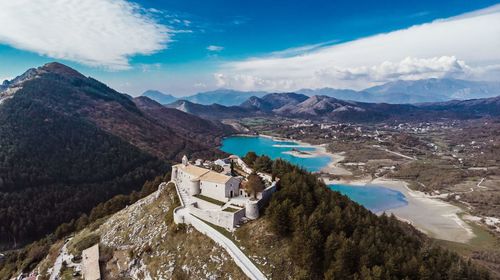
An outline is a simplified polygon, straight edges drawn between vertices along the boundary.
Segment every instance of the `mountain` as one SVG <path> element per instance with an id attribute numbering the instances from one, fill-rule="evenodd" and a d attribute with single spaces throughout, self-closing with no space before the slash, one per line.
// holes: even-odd
<path id="1" fill-rule="evenodd" d="M 309 96 L 313 96 L 317 95 L 326 96 L 332 97 L 337 99 L 348 100 L 363 102 L 381 102 L 380 100 L 376 100 L 375 96 L 367 92 L 361 91 L 357 91 L 349 89 L 322 88 L 318 89 L 302 89 L 296 92 L 302 94 Z"/>
<path id="2" fill-rule="evenodd" d="M 495 117 L 500 116 L 500 96 L 495 97 L 479 99 L 461 100 L 456 100 L 444 102 L 419 104 L 418 106 L 425 109 L 440 112 L 453 112 L 458 114 L 484 117 L 485 116 L 490 116 Z"/>
<path id="3" fill-rule="evenodd" d="M 497 103 L 498 98 L 493 98 L 459 101 L 450 101 L 438 103 L 402 104 L 357 102 L 344 100 L 322 95 L 316 95 L 309 97 L 301 94 L 291 93 L 275 93 L 259 97 L 251 97 L 239 106 L 205 105 L 195 104 L 182 99 L 167 106 L 201 117 L 214 120 L 233 119 L 260 116 L 279 116 L 288 118 L 319 119 L 336 121 L 359 122 L 404 121 L 429 121 L 441 119 L 463 119 L 476 118 L 484 116 L 496 116 L 500 110 Z"/>
<path id="4" fill-rule="evenodd" d="M 400 80 L 386 83 L 382 85 L 372 87 L 359 91 L 347 89 L 322 88 L 320 89 L 303 89 L 296 92 L 310 96 L 321 95 L 332 97 L 339 99 L 375 103 L 409 104 L 428 102 L 441 102 L 456 99 L 464 100 L 464 99 L 493 97 L 500 95 L 500 83 L 475 81 L 469 81 L 444 78 L 446 79 L 426 79 L 411 81 Z"/>
<path id="5" fill-rule="evenodd" d="M 270 93 L 272 94 L 267 94 L 261 98 L 253 96 L 239 106 L 250 109 L 265 111 L 271 111 L 275 109 L 278 109 L 286 105 L 291 106 L 302 102 L 309 98 L 306 95 L 294 93 Z"/>
<path id="6" fill-rule="evenodd" d="M 298 104 L 294 104 L 283 106 L 273 112 L 279 115 L 288 117 L 309 118 L 317 118 L 344 121 L 355 121 L 366 122 L 381 121 L 403 112 L 407 113 L 419 109 L 413 106 L 409 105 L 374 104 L 340 100 L 329 96 L 313 96 Z"/>
<path id="7" fill-rule="evenodd" d="M 259 91 L 253 92 L 249 92 L 239 91 L 227 89 L 220 89 L 212 91 L 198 93 L 194 95 L 182 98 L 190 102 L 205 105 L 218 104 L 226 106 L 232 106 L 239 105 L 245 101 L 249 98 L 253 96 L 260 97 L 265 95 L 268 93 Z"/>
<path id="8" fill-rule="evenodd" d="M 175 109 L 194 115 L 207 119 L 215 120 L 230 119 L 234 119 L 259 116 L 268 116 L 273 114 L 272 111 L 287 104 L 297 104 L 308 98 L 307 96 L 294 93 L 271 93 L 262 97 L 252 96 L 247 100 L 238 106 L 228 106 L 217 104 L 206 105 L 194 103 L 186 100 L 180 100 L 164 106 Z"/>
<path id="9" fill-rule="evenodd" d="M 385 96 L 390 103 L 413 103 L 446 101 L 456 99 L 462 99 L 483 98 L 492 97 L 500 95 L 500 83 L 496 82 L 467 81 L 463 80 L 446 78 L 442 79 L 437 79 L 433 78 L 420 80 L 410 81 L 401 80 L 365 89 L 366 92 L 380 96 Z"/>
<path id="10" fill-rule="evenodd" d="M 134 98 L 134 102 L 140 110 L 148 116 L 160 123 L 167 123 L 172 126 L 175 126 L 177 132 L 189 139 L 195 139 L 198 143 L 202 143 L 206 142 L 207 145 L 212 145 L 220 141 L 222 137 L 235 132 L 232 128 L 219 122 L 201 118 L 185 112 L 175 109 L 166 107 L 157 102 L 146 97 L 140 97 Z M 213 135 L 213 140 L 209 137 L 207 140 L 207 135 Z"/>
<path id="11" fill-rule="evenodd" d="M 130 96 L 119 93 L 94 79 L 83 75 L 73 69 L 58 63 L 50 63 L 41 67 L 29 70 L 21 76 L 3 84 L 0 95 L 0 147 L 0 226 L 0 237 L 0 249 L 16 247 L 26 242 L 36 239 L 53 230 L 60 224 L 68 221 L 114 195 L 133 191 L 145 181 L 168 170 L 168 162 L 177 161 L 185 154 L 203 157 L 210 157 L 222 154 L 216 148 L 221 138 L 229 132 L 228 127 L 169 110 L 154 111 L 153 105 L 147 106 L 140 100 L 134 100 Z M 190 130 L 192 126 L 200 135 L 196 138 Z"/>
<path id="12" fill-rule="evenodd" d="M 168 104 L 176 101 L 178 99 L 172 95 L 163 93 L 159 91 L 153 90 L 147 90 L 141 95 L 156 101 L 157 102 L 161 104 Z"/>
<path id="13" fill-rule="evenodd" d="M 218 104 L 205 105 L 199 104 L 184 100 L 179 100 L 175 102 L 164 106 L 170 108 L 174 108 L 181 111 L 204 118 L 214 120 L 230 119 L 248 117 L 261 115 L 266 113 L 252 108 L 246 108 L 239 106 L 226 106 Z"/>

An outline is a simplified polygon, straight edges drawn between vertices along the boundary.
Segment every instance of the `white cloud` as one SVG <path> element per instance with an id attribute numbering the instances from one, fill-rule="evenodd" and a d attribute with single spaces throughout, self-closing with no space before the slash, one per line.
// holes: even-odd
<path id="1" fill-rule="evenodd" d="M 211 45 L 206 48 L 206 49 L 213 52 L 219 52 L 223 50 L 225 48 L 221 46 Z"/>
<path id="2" fill-rule="evenodd" d="M 1 0 L 0 5 L 0 43 L 53 58 L 73 61 L 92 66 L 98 66 L 113 69 L 124 69 L 129 68 L 129 57 L 136 55 L 148 55 L 164 49 L 170 40 L 169 29 L 155 21 L 146 11 L 136 4 L 121 0 L 39 0 L 35 1 L 27 0 L 17 0 L 13 1 Z"/>
<path id="3" fill-rule="evenodd" d="M 408 57 L 396 63 L 385 61 L 380 64 L 369 67 L 364 66 L 349 68 L 341 68 L 337 67 L 325 68 L 315 73 L 316 76 L 327 80 L 332 79 L 354 80 L 361 79 L 374 82 L 382 82 L 393 79 L 414 80 L 418 79 L 431 78 L 451 77 L 458 78 L 463 78 L 469 75 L 471 71 L 470 67 L 460 60 L 454 57 L 444 56 L 425 59 Z"/>
<path id="4" fill-rule="evenodd" d="M 489 8 L 458 16 L 388 33 L 373 36 L 335 45 L 316 48 L 304 48 L 305 52 L 285 57 L 278 57 L 272 53 L 265 57 L 230 62 L 223 65 L 215 76 L 217 86 L 230 87 L 245 90 L 293 90 L 301 88 L 336 87 L 361 88 L 396 79 L 418 79 L 432 77 L 482 78 L 488 77 L 487 72 L 492 69 L 498 72 L 496 65 L 500 65 L 500 4 Z"/>

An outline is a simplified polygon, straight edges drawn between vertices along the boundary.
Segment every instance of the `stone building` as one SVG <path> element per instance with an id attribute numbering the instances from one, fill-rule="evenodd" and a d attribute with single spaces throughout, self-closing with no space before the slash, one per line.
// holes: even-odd
<path id="1" fill-rule="evenodd" d="M 190 163 L 187 157 L 183 156 L 182 163 L 172 166 L 171 181 L 175 183 L 178 193 L 184 207 L 189 210 L 189 214 L 206 221 L 228 229 L 233 229 L 245 219 L 257 219 L 259 216 L 259 211 L 262 206 L 269 201 L 269 198 L 276 189 L 276 182 L 271 182 L 270 176 L 266 174 L 258 174 L 268 186 L 263 191 L 258 193 L 256 200 L 252 197 L 243 189 L 242 184 L 245 176 L 231 176 L 211 170 L 207 168 Z M 229 165 L 232 163 L 237 164 L 243 170 L 253 171 L 237 157 L 233 156 L 227 159 L 218 161 Z M 180 217 L 176 217 L 176 211 L 174 211 L 174 220 L 179 221 L 186 220 Z M 209 166 L 216 163 L 209 163 L 203 166 Z"/>

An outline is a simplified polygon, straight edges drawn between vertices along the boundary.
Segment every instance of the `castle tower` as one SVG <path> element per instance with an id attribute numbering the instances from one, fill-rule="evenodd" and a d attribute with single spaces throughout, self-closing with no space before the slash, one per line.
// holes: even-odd
<path id="1" fill-rule="evenodd" d="M 259 216 L 259 212 L 258 201 L 250 200 L 249 199 L 246 203 L 245 210 L 245 216 L 250 219 L 257 219 Z"/>
<path id="2" fill-rule="evenodd" d="M 178 168 L 175 166 L 172 167 L 171 177 L 171 181 L 176 182 L 177 184 Z"/>
<path id="3" fill-rule="evenodd" d="M 200 186 L 200 180 L 199 178 L 195 178 L 190 181 L 189 192 L 192 196 L 200 194 L 201 191 Z"/>
<path id="4" fill-rule="evenodd" d="M 186 166 L 189 164 L 188 158 L 185 154 L 182 159 L 182 164 Z"/>

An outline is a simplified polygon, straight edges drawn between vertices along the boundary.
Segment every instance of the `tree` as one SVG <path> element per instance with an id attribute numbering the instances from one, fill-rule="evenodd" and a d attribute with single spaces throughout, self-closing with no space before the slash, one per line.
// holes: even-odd
<path id="1" fill-rule="evenodd" d="M 256 173 L 252 173 L 247 177 L 247 181 L 244 186 L 246 190 L 250 195 L 251 193 L 255 199 L 257 195 L 257 193 L 262 192 L 265 188 L 265 186 L 261 178 Z"/>
<path id="2" fill-rule="evenodd" d="M 272 163 L 271 159 L 267 156 L 259 156 L 255 161 L 253 165 L 253 168 L 257 171 L 259 171 L 267 173 L 271 173 L 272 171 Z"/>
<path id="3" fill-rule="evenodd" d="M 247 153 L 242 159 L 247 165 L 252 166 L 257 158 L 257 154 L 254 152 L 251 151 Z"/>

